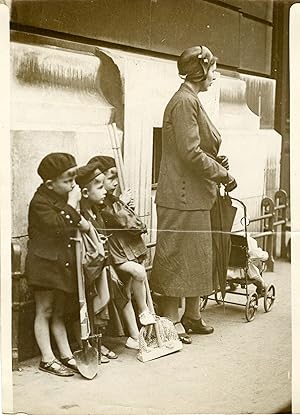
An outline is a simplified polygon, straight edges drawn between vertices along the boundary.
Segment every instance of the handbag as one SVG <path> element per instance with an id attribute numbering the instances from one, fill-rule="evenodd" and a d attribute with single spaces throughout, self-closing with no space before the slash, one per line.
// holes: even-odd
<path id="1" fill-rule="evenodd" d="M 106 229 L 112 230 L 116 230 L 125 231 L 135 235 L 140 235 L 147 232 L 147 227 L 142 221 L 140 217 L 130 207 L 119 200 L 117 200 L 112 204 L 110 208 L 105 208 L 102 212 L 102 216 L 106 226 Z"/>
<path id="2" fill-rule="evenodd" d="M 97 292 L 95 284 L 96 279 L 100 277 L 103 269 L 106 264 L 106 260 L 107 256 L 105 252 L 103 244 L 98 233 L 95 229 L 91 223 L 89 233 L 82 232 L 82 265 L 85 278 L 86 286 L 86 291 L 88 295 L 95 296 Z"/>

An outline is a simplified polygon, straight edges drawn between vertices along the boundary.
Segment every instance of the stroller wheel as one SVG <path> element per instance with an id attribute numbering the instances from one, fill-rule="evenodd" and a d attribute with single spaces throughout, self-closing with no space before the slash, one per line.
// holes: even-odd
<path id="1" fill-rule="evenodd" d="M 252 292 L 248 297 L 246 305 L 245 314 L 247 321 L 249 322 L 254 320 L 256 311 L 257 311 L 258 305 L 258 296 L 256 292 Z"/>
<path id="2" fill-rule="evenodd" d="M 271 309 L 275 300 L 275 286 L 272 284 L 271 284 L 266 288 L 264 296 L 264 306 L 265 312 L 269 312 Z"/>
<path id="3" fill-rule="evenodd" d="M 200 297 L 200 311 L 203 311 L 205 308 L 207 304 L 208 300 L 208 296 L 202 296 L 204 297 Z"/>

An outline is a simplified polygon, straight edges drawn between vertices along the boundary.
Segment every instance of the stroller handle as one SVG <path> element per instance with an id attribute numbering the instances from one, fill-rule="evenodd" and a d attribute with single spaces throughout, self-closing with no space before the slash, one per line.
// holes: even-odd
<path id="1" fill-rule="evenodd" d="M 241 219 L 240 222 L 244 227 L 245 236 L 247 236 L 247 227 L 249 224 L 250 223 L 248 217 L 247 219 L 247 209 L 245 203 L 240 200 L 236 198 L 230 196 L 228 192 L 225 192 L 225 195 L 229 197 L 231 201 L 232 200 L 233 200 L 237 202 L 243 207 L 244 215 Z M 248 218 L 248 223 L 247 224 L 247 220 Z"/>

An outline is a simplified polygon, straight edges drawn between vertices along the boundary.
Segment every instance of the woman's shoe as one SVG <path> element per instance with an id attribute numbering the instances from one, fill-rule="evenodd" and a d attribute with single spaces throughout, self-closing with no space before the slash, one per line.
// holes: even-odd
<path id="1" fill-rule="evenodd" d="M 201 318 L 198 320 L 193 319 L 183 316 L 181 322 L 185 329 L 188 334 L 191 330 L 193 333 L 202 334 L 209 334 L 213 333 L 214 329 L 213 327 L 209 326 L 207 326 L 205 322 Z"/>
<path id="2" fill-rule="evenodd" d="M 179 322 L 175 323 L 174 322 L 174 326 L 177 332 L 179 340 L 184 344 L 190 344 L 192 343 L 192 339 L 184 330 L 181 323 Z"/>
<path id="3" fill-rule="evenodd" d="M 63 358 L 60 358 L 61 363 L 68 368 L 78 373 L 78 369 L 75 360 L 73 356 L 69 357 Z M 72 363 L 73 360 L 75 363 Z"/>
<path id="4" fill-rule="evenodd" d="M 45 362 L 41 361 L 39 365 L 39 369 L 42 371 L 59 376 L 65 377 L 69 377 L 74 375 L 74 371 L 66 367 L 63 363 L 56 359 L 53 359 L 53 360 L 49 362 Z"/>

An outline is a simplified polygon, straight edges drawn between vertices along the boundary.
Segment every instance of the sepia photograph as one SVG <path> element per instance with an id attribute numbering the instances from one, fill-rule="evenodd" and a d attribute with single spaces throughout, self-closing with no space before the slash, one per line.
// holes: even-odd
<path id="1" fill-rule="evenodd" d="M 290 96 L 299 90 L 299 81 L 292 86 L 290 70 L 298 65 L 291 55 L 291 13 L 296 0 L 0 0 L 1 118 L 1 342 L 2 410 L 6 414 L 57 415 L 271 414 L 298 413 L 300 394 L 296 366 L 298 301 L 294 231 L 300 231 L 295 217 L 297 174 L 293 170 Z"/>

